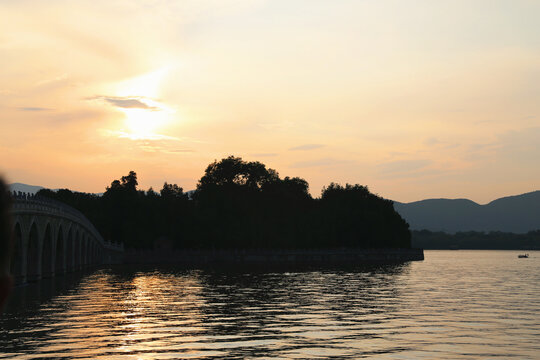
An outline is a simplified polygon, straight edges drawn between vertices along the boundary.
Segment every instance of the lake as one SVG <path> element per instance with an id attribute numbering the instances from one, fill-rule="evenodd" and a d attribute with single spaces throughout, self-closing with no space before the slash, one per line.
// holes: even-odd
<path id="1" fill-rule="evenodd" d="M 159 359 L 194 358 L 218 359 L 235 358 L 297 358 L 460 359 L 497 358 L 540 359 L 540 252 L 531 250 L 529 259 L 517 259 L 518 251 L 425 251 L 425 260 L 396 265 L 337 268 L 322 268 L 299 271 L 191 270 L 168 268 L 137 270 L 120 267 L 99 270 L 80 276 L 73 275 L 17 288 L 0 321 L 0 358 L 26 358 Z"/>

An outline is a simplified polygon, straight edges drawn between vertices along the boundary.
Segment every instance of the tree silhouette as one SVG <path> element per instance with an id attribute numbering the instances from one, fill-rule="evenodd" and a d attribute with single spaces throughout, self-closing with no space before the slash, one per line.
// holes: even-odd
<path id="1" fill-rule="evenodd" d="M 277 173 L 274 169 L 267 169 L 265 165 L 259 162 L 245 162 L 239 157 L 230 156 L 220 161 L 215 161 L 206 168 L 205 173 L 197 185 L 197 190 L 202 191 L 207 187 L 212 186 L 235 185 L 244 185 L 250 188 L 259 189 L 266 183 L 280 179 Z"/>
<path id="2" fill-rule="evenodd" d="M 259 162 L 247 162 L 238 157 L 230 156 L 209 164 L 190 199 L 179 185 L 165 183 L 158 194 L 150 188 L 147 192 L 138 189 L 137 174 L 133 171 L 117 180 L 113 180 L 102 196 L 60 190 L 56 192 L 49 190 L 40 190 L 39 195 L 57 199 L 73 206 L 81 211 L 91 220 L 106 239 L 124 242 L 127 247 L 140 248 L 152 248 L 157 239 L 167 238 L 178 248 L 325 248 L 348 247 L 376 248 L 389 247 L 410 247 L 410 234 L 407 224 L 393 208 L 393 203 L 371 193 L 366 186 L 347 184 L 343 186 L 333 183 L 324 188 L 320 198 L 315 199 L 310 195 L 308 182 L 298 177 L 280 178 L 278 173 Z"/>
<path id="3" fill-rule="evenodd" d="M 170 199 L 181 198 L 186 196 L 183 191 L 183 188 L 178 186 L 177 184 L 169 184 L 165 182 L 162 189 L 160 190 L 160 194 L 162 198 L 166 199 Z"/>

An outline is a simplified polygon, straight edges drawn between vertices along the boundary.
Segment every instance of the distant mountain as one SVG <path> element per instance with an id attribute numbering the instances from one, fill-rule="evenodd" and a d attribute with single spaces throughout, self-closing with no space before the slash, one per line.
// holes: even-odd
<path id="1" fill-rule="evenodd" d="M 45 188 L 46 187 L 31 185 L 20 183 L 13 183 L 8 185 L 11 191 L 22 192 L 24 193 L 35 194 L 40 190 Z M 104 193 L 96 193 L 95 195 L 101 196 Z M 53 191 L 57 191 L 60 189 L 50 189 Z"/>
<path id="2" fill-rule="evenodd" d="M 39 190 L 44 189 L 44 187 L 40 186 L 31 185 L 20 183 L 13 183 L 8 185 L 11 191 L 21 192 L 26 193 L 32 194 L 36 194 Z M 186 193 L 191 200 L 193 194 L 196 190 L 189 190 L 191 191 L 186 191 Z M 101 196 L 104 194 L 103 192 L 101 193 L 94 193 L 94 195 Z M 53 191 L 57 191 L 60 189 L 50 189 Z M 75 191 L 77 190 L 72 190 L 73 191 L 77 192 Z"/>
<path id="3" fill-rule="evenodd" d="M 431 199 L 408 203 L 394 202 L 394 208 L 410 225 L 412 230 L 418 230 L 443 231 L 449 233 L 464 231 L 499 231 L 517 233 L 525 233 L 532 230 L 540 229 L 540 190 L 520 195 L 501 198 L 484 205 L 480 205 L 470 200 L 464 199 Z"/>
<path id="4" fill-rule="evenodd" d="M 44 188 L 45 187 L 39 186 L 29 185 L 21 183 L 13 183 L 8 185 L 11 191 L 13 191 L 34 194 L 38 192 L 40 190 Z"/>

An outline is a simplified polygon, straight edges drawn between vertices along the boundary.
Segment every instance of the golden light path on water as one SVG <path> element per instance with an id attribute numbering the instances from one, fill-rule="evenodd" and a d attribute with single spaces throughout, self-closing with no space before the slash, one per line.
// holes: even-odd
<path id="1" fill-rule="evenodd" d="M 0 358 L 174 359 L 179 358 L 225 359 L 230 358 L 308 358 L 457 359 L 500 358 L 535 359 L 540 353 L 540 252 L 532 252 L 529 259 L 518 259 L 516 251 L 426 251 L 426 261 L 398 265 L 286 272 L 203 270 L 185 270 L 166 268 L 133 271 L 125 268 L 103 269 L 76 279 L 41 283 L 37 286 L 18 288 L 0 322 Z"/>

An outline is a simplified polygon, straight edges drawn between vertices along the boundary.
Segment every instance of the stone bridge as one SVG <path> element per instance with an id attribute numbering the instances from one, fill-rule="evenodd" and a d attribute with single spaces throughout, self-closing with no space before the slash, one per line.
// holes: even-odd
<path id="1" fill-rule="evenodd" d="M 10 268 L 16 284 L 30 282 L 53 276 L 81 270 L 89 267 L 120 262 L 124 251 L 123 245 L 113 243 L 105 241 L 89 220 L 82 213 L 63 203 L 49 199 L 32 196 L 19 195 L 14 198 L 12 209 L 12 214 L 14 241 L 14 249 Z"/>

